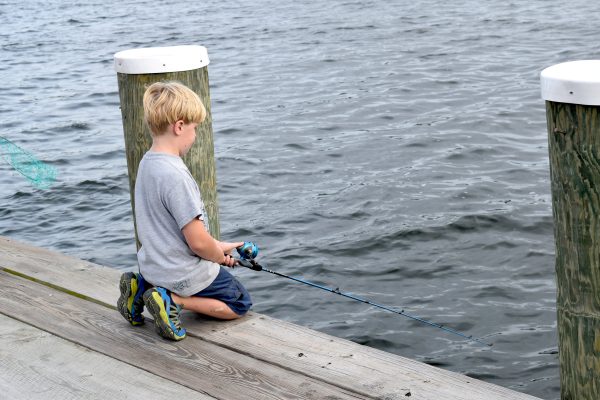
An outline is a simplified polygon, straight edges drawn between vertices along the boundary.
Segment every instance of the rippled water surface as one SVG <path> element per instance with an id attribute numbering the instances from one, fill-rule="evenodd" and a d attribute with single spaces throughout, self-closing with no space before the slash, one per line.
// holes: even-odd
<path id="1" fill-rule="evenodd" d="M 58 170 L 57 182 L 48 190 L 35 189 L 4 160 L 0 164 L 0 234 L 120 269 L 134 268 L 136 258 L 116 75 L 111 64 L 114 52 L 141 47 L 198 44 L 208 47 L 222 236 L 227 239 L 253 240 L 262 247 L 262 261 L 272 269 L 334 287 L 416 314 L 495 343 L 489 350 L 402 317 L 267 274 L 240 270 L 239 275 L 252 292 L 256 311 L 547 399 L 559 398 L 555 306 L 554 253 L 544 105 L 539 95 L 539 71 L 562 61 L 600 58 L 595 2 L 523 1 L 336 1 L 133 2 L 108 0 L 75 5 L 68 1 L 0 2 L 0 112 L 1 136 L 39 156 Z"/>

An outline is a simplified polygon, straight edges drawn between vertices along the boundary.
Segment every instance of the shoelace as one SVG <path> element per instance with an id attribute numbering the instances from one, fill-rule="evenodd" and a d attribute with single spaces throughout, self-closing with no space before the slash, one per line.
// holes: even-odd
<path id="1" fill-rule="evenodd" d="M 181 309 L 179 305 L 177 305 L 172 302 L 171 301 L 169 312 L 169 318 L 172 323 L 173 323 L 178 330 L 181 329 L 180 318 L 179 319 L 180 311 Z"/>

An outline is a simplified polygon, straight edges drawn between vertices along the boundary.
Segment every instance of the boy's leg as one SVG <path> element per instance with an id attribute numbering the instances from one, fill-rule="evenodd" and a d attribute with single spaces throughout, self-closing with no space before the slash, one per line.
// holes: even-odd
<path id="1" fill-rule="evenodd" d="M 251 307 L 252 303 L 249 293 L 241 283 L 230 273 L 225 268 L 221 266 L 218 276 L 215 279 L 208 287 L 190 297 L 184 297 L 172 294 L 174 301 L 185 309 L 216 318 L 226 320 L 236 319 L 246 314 Z"/>
<path id="2" fill-rule="evenodd" d="M 184 309 L 223 320 L 231 320 L 239 318 L 243 316 L 234 312 L 227 304 L 222 301 L 216 299 L 201 297 L 181 297 L 175 294 L 172 294 L 173 301 L 178 304 Z"/>
<path id="3" fill-rule="evenodd" d="M 144 318 L 142 314 L 144 307 L 144 303 L 142 297 L 147 285 L 140 273 L 128 272 L 121 275 L 119 287 L 120 289 L 120 296 L 117 302 L 117 307 L 122 316 L 133 325 L 142 325 L 144 322 Z"/>

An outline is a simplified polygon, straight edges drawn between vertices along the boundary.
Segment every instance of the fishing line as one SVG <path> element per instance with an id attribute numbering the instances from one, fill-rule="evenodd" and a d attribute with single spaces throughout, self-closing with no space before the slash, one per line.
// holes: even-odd
<path id="1" fill-rule="evenodd" d="M 240 255 L 241 259 L 237 260 L 237 264 L 256 271 L 264 271 L 282 277 L 313 287 L 326 291 L 388 311 L 411 319 L 461 337 L 468 340 L 487 347 L 491 347 L 492 345 L 470 335 L 467 335 L 458 331 L 436 323 L 429 321 L 417 316 L 407 313 L 403 309 L 399 310 L 373 302 L 369 300 L 343 292 L 338 288 L 332 288 L 314 283 L 303 279 L 294 277 L 268 269 L 257 263 L 254 259 L 258 253 L 258 247 L 250 242 L 245 242 L 243 246 L 239 247 L 237 250 Z"/>

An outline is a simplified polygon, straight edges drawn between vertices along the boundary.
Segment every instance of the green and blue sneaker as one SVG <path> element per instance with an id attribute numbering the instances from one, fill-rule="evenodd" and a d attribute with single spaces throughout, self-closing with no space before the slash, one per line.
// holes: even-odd
<path id="1" fill-rule="evenodd" d="M 175 304 L 167 290 L 161 287 L 156 287 L 147 290 L 143 296 L 144 301 L 155 322 L 155 329 L 158 334 L 165 338 L 173 340 L 183 340 L 186 336 L 186 330 L 181 327 L 179 316 L 181 309 L 179 305 Z"/>
<path id="2" fill-rule="evenodd" d="M 139 274 L 131 272 L 123 273 L 120 279 L 120 296 L 117 302 L 118 309 L 122 316 L 134 326 L 141 325 L 144 323 L 144 317 L 142 314 L 144 308 L 143 295 L 146 288 L 145 282 L 142 276 Z"/>

